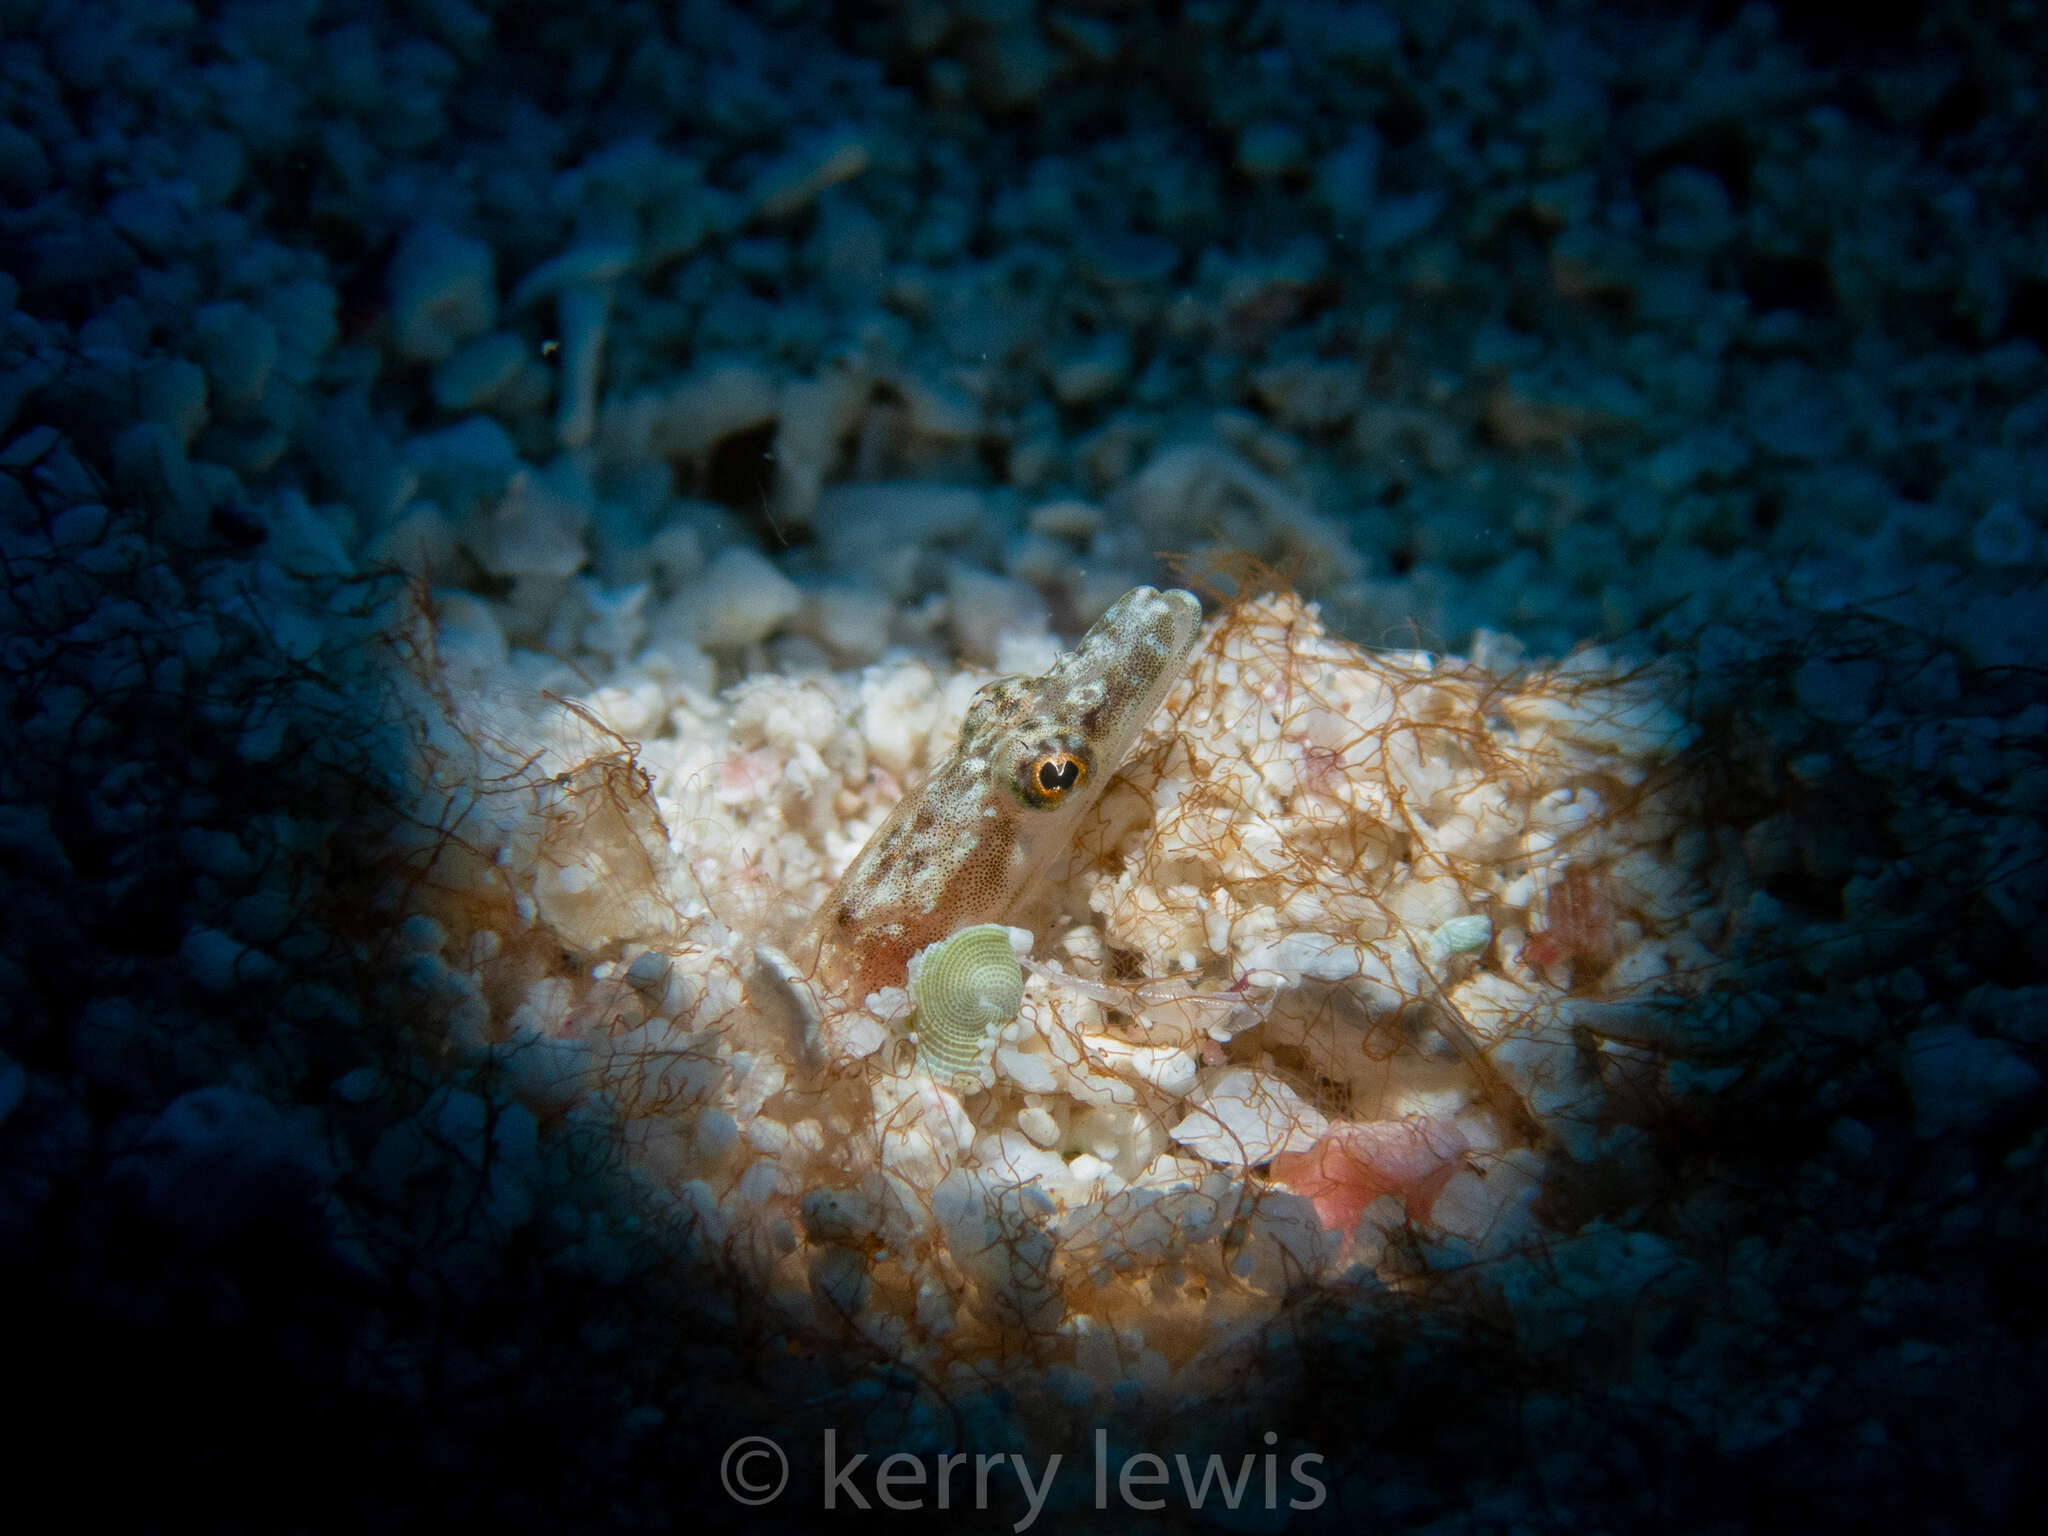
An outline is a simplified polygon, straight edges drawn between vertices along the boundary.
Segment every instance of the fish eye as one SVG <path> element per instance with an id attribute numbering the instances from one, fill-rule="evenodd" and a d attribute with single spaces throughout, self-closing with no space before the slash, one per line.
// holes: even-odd
<path id="1" fill-rule="evenodd" d="M 1028 763 L 1025 776 L 1025 793 L 1030 802 L 1044 808 L 1051 808 L 1061 803 L 1086 777 L 1087 767 L 1081 758 L 1066 752 L 1051 752 L 1039 756 Z"/>

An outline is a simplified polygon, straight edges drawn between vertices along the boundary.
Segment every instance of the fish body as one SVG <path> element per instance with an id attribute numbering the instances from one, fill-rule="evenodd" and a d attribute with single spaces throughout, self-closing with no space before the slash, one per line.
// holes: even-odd
<path id="1" fill-rule="evenodd" d="M 823 982 L 857 996 L 903 982 L 910 955 L 966 925 L 1001 922 L 1048 863 L 1065 847 L 1185 667 L 1200 625 L 1200 602 L 1189 592 L 1138 587 L 1117 600 L 1076 646 L 1041 676 L 1000 678 L 976 694 L 952 752 L 899 803 L 849 866 L 813 921 Z"/>

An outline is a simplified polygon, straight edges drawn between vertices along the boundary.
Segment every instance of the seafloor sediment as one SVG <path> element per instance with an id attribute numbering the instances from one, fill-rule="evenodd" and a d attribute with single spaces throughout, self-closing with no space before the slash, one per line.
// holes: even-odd
<path id="1" fill-rule="evenodd" d="M 133 1475 L 71 1492 L 81 1511 L 219 1528 L 820 1522 L 832 1466 L 894 1454 L 1018 1456 L 969 1522 L 1465 1528 L 1915 1523 L 1975 1529 L 2023 1518 L 2041 1236 L 2042 628 L 2048 384 L 2040 23 L 2030 7 L 1920 6 L 1841 27 L 1820 7 L 1747 5 L 1646 21 L 1583 4 L 723 6 L 0 0 L 0 523 L 9 750 L 0 760 L 0 1236 L 24 1334 L 13 1374 L 39 1425 L 22 1448 L 121 1444 Z M 918 1075 L 907 996 L 834 992 L 803 961 L 810 913 L 991 675 L 1036 671 L 1133 584 L 1197 586 L 1208 621 L 1185 677 L 1050 876 L 1008 917 L 1031 937 L 1025 1001 L 971 1086 Z M 1184 1481 L 1096 1482 L 1084 1462 L 1280 1457 L 1234 1513 Z M 746 1433 L 778 1441 L 791 1481 L 772 1507 L 738 1498 L 720 1457 Z M 1040 1504 L 1016 1474 L 1065 1454 Z"/>

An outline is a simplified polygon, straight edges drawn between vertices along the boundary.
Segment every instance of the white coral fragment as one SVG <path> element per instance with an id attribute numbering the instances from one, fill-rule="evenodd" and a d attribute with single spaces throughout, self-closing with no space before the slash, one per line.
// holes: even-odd
<path id="1" fill-rule="evenodd" d="M 1305 1150 L 1329 1130 L 1329 1120 L 1279 1077 L 1246 1068 L 1229 1068 L 1216 1075 L 1192 1096 L 1197 1108 L 1171 1129 L 1173 1140 L 1212 1163 L 1229 1167 L 1251 1167 L 1267 1162 L 1278 1153 Z"/>

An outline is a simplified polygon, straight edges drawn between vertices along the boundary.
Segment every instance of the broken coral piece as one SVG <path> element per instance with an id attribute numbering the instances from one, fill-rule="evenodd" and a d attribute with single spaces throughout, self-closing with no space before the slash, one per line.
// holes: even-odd
<path id="1" fill-rule="evenodd" d="M 1246 1068 L 1227 1068 L 1194 1095 L 1197 1108 L 1172 1128 L 1173 1139 L 1205 1160 L 1224 1166 L 1255 1166 L 1287 1151 L 1304 1148 L 1329 1132 L 1329 1122 L 1280 1077 Z"/>
<path id="2" fill-rule="evenodd" d="M 1326 1231 L 1350 1231 L 1370 1203 L 1388 1194 L 1401 1197 L 1411 1219 L 1427 1219 L 1435 1200 L 1462 1164 L 1470 1145 L 1455 1125 L 1419 1117 L 1395 1121 L 1334 1123 L 1306 1150 L 1281 1152 L 1272 1158 L 1270 1170 L 1273 1180 L 1311 1201 Z"/>

